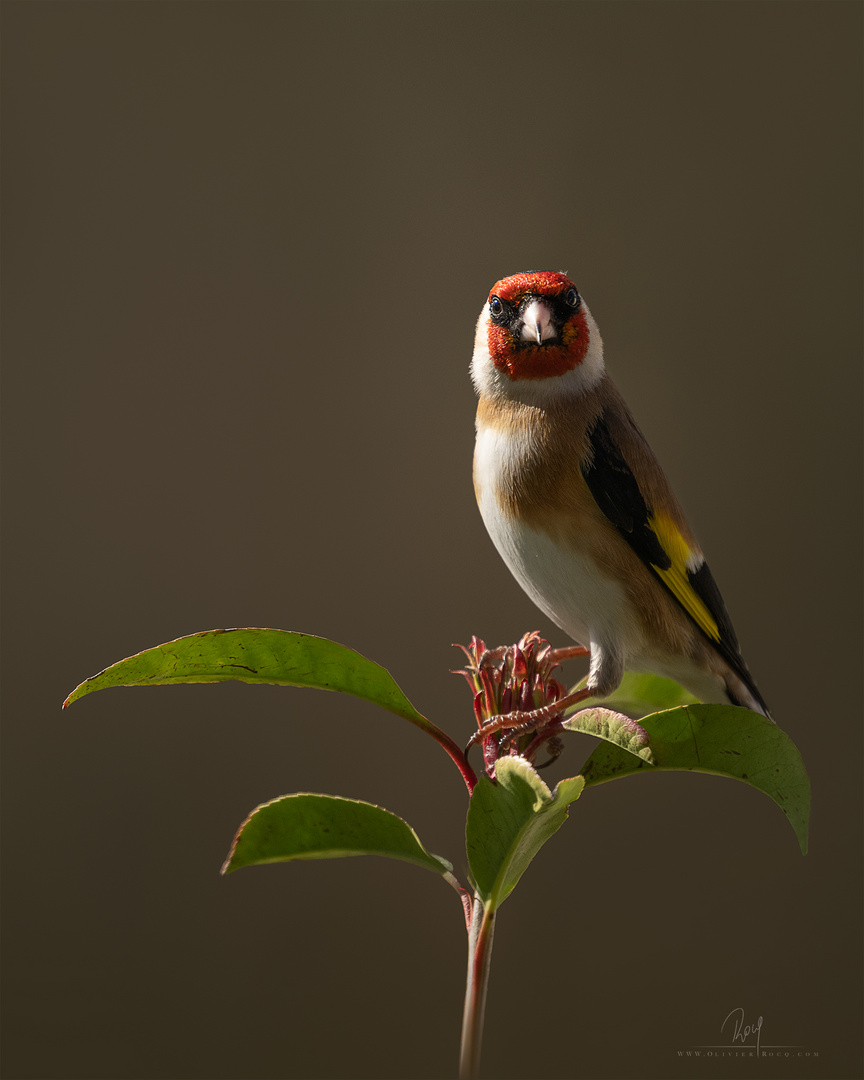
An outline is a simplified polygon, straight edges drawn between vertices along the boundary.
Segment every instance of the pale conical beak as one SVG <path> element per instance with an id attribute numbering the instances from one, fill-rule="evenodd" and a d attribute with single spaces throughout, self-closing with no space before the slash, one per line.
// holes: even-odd
<path id="1" fill-rule="evenodd" d="M 555 339 L 557 335 L 553 321 L 551 309 L 544 301 L 538 299 L 532 301 L 524 311 L 522 318 L 521 340 L 535 342 L 539 345 L 548 340 Z"/>

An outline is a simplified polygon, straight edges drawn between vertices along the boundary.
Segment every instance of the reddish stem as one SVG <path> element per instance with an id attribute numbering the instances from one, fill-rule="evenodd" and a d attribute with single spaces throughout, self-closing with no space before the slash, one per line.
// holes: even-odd
<path id="1" fill-rule="evenodd" d="M 460 1080 L 475 1080 L 479 1072 L 483 1025 L 490 966 L 495 914 L 485 909 L 480 899 L 476 896 L 469 936 L 468 976 L 467 981 L 460 1056 Z"/>
<path id="2" fill-rule="evenodd" d="M 435 730 L 425 729 L 435 738 L 457 766 L 465 783 L 470 797 L 477 782 L 477 776 L 473 769 L 468 762 L 464 751 L 445 733 L 436 727 Z"/>

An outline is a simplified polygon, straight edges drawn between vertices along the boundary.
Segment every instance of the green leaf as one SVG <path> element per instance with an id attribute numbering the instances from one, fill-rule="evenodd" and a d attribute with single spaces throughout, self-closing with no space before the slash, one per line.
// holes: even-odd
<path id="1" fill-rule="evenodd" d="M 654 766 L 607 742 L 598 746 L 585 764 L 582 773 L 587 787 L 641 771 L 682 770 L 710 773 L 740 780 L 762 791 L 774 800 L 787 817 L 798 838 L 802 853 L 807 852 L 810 803 L 810 783 L 801 756 L 791 739 L 770 720 L 746 709 L 734 706 L 697 704 L 664 711 L 642 718 L 639 724 L 647 730 L 654 759 Z"/>
<path id="2" fill-rule="evenodd" d="M 589 699 L 575 707 L 583 708 L 596 702 L 601 704 L 605 707 L 638 719 L 645 715 L 685 705 L 698 704 L 698 699 L 672 680 L 655 675 L 632 672 L 626 672 L 618 688 L 608 698 Z M 587 683 L 587 677 L 577 684 L 580 688 Z"/>
<path id="3" fill-rule="evenodd" d="M 257 807 L 240 827 L 221 872 L 225 874 L 246 866 L 269 863 L 366 855 L 376 855 L 403 860 L 450 878 L 452 867 L 449 862 L 428 852 L 408 824 L 393 813 L 370 803 L 322 794 L 296 793 L 272 800 Z"/>
<path id="4" fill-rule="evenodd" d="M 273 629 L 247 628 L 207 631 L 176 639 L 126 658 L 81 683 L 64 702 L 64 708 L 90 692 L 118 686 L 143 686 L 230 681 L 311 687 L 347 693 L 378 705 L 427 730 L 438 729 L 415 709 L 386 669 L 345 646 L 318 636 Z"/>
<path id="5" fill-rule="evenodd" d="M 635 755 L 650 764 L 654 762 L 653 755 L 649 745 L 648 733 L 640 724 L 626 716 L 600 707 L 579 710 L 561 725 L 563 730 L 590 734 L 612 743 L 631 754 Z"/>
<path id="6" fill-rule="evenodd" d="M 485 906 L 492 912 L 506 899 L 540 848 L 561 826 L 568 816 L 567 806 L 578 797 L 585 785 L 581 776 L 560 781 L 553 794 L 525 758 L 512 756 L 500 759 L 496 765 L 497 784 L 484 775 L 480 777 L 472 795 L 467 818 L 466 843 L 470 868 L 478 892 Z"/>

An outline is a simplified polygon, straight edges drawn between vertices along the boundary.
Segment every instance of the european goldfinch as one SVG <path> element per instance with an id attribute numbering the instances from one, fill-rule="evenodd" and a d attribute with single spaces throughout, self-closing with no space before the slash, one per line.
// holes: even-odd
<path id="1" fill-rule="evenodd" d="M 479 509 L 496 548 L 522 588 L 554 623 L 591 652 L 587 688 L 567 701 L 607 696 L 618 687 L 625 669 L 652 673 L 674 679 L 704 702 L 738 704 L 768 716 L 767 708 L 743 659 L 726 608 L 706 562 L 664 474 L 625 403 L 605 371 L 602 341 L 595 321 L 573 282 L 561 272 L 530 272 L 505 278 L 494 285 L 478 319 L 471 373 L 479 397 L 473 477 Z M 512 727 L 521 721 L 516 714 L 493 726 Z M 494 728 L 490 722 L 471 742 Z M 521 725 L 521 730 L 539 727 L 538 723 Z"/>

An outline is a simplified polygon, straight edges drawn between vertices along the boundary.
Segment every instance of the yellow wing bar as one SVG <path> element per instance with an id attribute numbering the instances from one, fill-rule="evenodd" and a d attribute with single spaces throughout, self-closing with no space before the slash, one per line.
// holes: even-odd
<path id="1" fill-rule="evenodd" d="M 671 561 L 671 566 L 665 569 L 652 564 L 653 569 L 701 629 L 714 641 L 720 641 L 720 633 L 717 623 L 707 606 L 694 589 L 689 578 L 687 564 L 692 552 L 676 526 L 666 515 L 659 514 L 649 517 L 648 523 Z"/>

